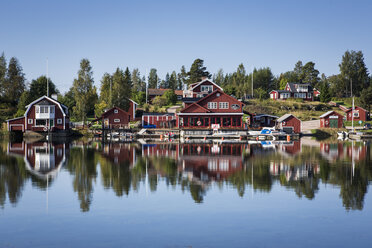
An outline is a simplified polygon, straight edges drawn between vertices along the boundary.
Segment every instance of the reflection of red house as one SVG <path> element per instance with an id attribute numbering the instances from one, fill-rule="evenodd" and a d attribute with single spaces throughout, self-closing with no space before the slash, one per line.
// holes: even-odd
<path id="1" fill-rule="evenodd" d="M 9 143 L 8 148 L 8 154 L 22 156 L 25 162 L 26 168 L 28 170 L 33 174 L 41 178 L 45 179 L 48 177 L 55 177 L 65 162 L 66 154 L 67 149 L 65 144 L 53 144 L 45 142 L 41 142 L 28 144 L 28 143 L 23 142 L 21 143 Z"/>
<path id="2" fill-rule="evenodd" d="M 346 113 L 347 122 L 348 121 L 352 121 L 352 112 L 354 116 L 354 121 L 367 121 L 368 119 L 368 111 L 358 106 L 355 106 L 354 111 L 352 111 L 352 108 L 349 109 L 345 111 Z"/>
<path id="3" fill-rule="evenodd" d="M 217 180 L 222 179 L 227 177 L 235 172 L 242 170 L 243 166 L 243 159 L 241 155 L 245 144 L 224 144 L 220 145 L 206 144 L 184 144 L 180 146 L 180 151 L 179 168 L 183 173 L 185 175 L 191 179 L 196 177 L 202 181 Z"/>
<path id="4" fill-rule="evenodd" d="M 328 111 L 328 112 L 320 116 L 320 127 L 323 128 L 342 128 L 343 124 L 343 115 L 340 114 L 334 111 Z"/>
<path id="5" fill-rule="evenodd" d="M 321 143 L 320 146 L 320 150 L 323 156 L 329 160 L 334 161 L 347 158 L 352 160 L 355 161 L 359 161 L 365 159 L 367 155 L 367 146 L 355 146 L 348 144 L 343 143 L 339 142 L 341 143 L 330 144 L 326 143 Z"/>
<path id="6" fill-rule="evenodd" d="M 160 144 L 146 144 L 142 146 L 142 157 L 168 157 L 177 160 L 179 156 L 179 144 L 171 143 L 162 143 Z"/>
<path id="7" fill-rule="evenodd" d="M 46 96 L 42 96 L 25 107 L 27 108 L 24 116 L 13 119 L 7 120 L 7 126 L 9 131 L 20 131 L 25 132 L 29 131 L 40 132 L 45 132 L 49 129 L 51 132 L 55 132 L 69 129 L 69 123 L 68 108 L 56 100 Z"/>
<path id="8" fill-rule="evenodd" d="M 301 142 L 299 141 L 291 141 L 293 142 L 281 144 L 280 147 L 281 151 L 285 152 L 287 154 L 294 155 L 300 152 L 301 150 Z"/>
<path id="9" fill-rule="evenodd" d="M 178 114 L 180 118 L 179 121 L 180 128 L 211 128 L 212 124 L 216 124 L 223 128 L 237 128 L 241 130 L 242 126 L 243 106 L 244 104 L 233 97 L 229 96 L 221 90 L 218 89 L 213 92 L 205 97 L 195 102 L 181 110 L 179 114 Z"/>
<path id="10" fill-rule="evenodd" d="M 127 143 L 105 143 L 103 146 L 103 150 L 102 155 L 106 158 L 112 162 L 116 164 L 119 164 L 127 162 L 132 166 L 136 164 L 136 159 L 137 161 L 135 147 Z"/>

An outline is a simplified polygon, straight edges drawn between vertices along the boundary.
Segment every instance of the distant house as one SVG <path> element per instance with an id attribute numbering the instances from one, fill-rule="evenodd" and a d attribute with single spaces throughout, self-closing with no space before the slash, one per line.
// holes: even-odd
<path id="1" fill-rule="evenodd" d="M 57 132 L 67 130 L 69 130 L 70 126 L 68 111 L 67 107 L 56 100 L 47 96 L 42 96 L 26 106 L 26 111 L 24 116 L 8 120 L 7 121 L 7 125 L 8 131 L 31 132 Z"/>
<path id="2" fill-rule="evenodd" d="M 147 128 L 171 128 L 178 127 L 178 121 L 177 116 L 173 113 L 143 113 L 142 118 L 142 127 Z"/>
<path id="3" fill-rule="evenodd" d="M 353 108 L 348 109 L 345 111 L 346 115 L 347 121 L 352 121 L 352 119 L 355 121 L 367 121 L 369 119 L 368 116 L 369 115 L 368 111 L 358 106 L 355 106 L 353 112 L 352 109 Z M 352 111 L 354 116 L 354 118 L 352 118 Z"/>
<path id="4" fill-rule="evenodd" d="M 291 134 L 292 133 L 301 133 L 301 122 L 298 118 L 291 114 L 286 114 L 276 120 L 278 129 L 281 129 L 287 133 Z"/>
<path id="5" fill-rule="evenodd" d="M 314 99 L 314 91 L 311 85 L 310 84 L 294 83 L 287 83 L 287 84 L 284 90 L 272 90 L 270 93 L 270 98 L 274 100 L 281 99 L 281 100 L 285 100 L 291 98 L 298 99 L 302 99 L 308 101 L 313 101 Z M 320 94 L 317 90 L 315 94 L 319 95 Z"/>
<path id="6" fill-rule="evenodd" d="M 172 90 L 170 89 L 150 89 L 149 87 L 148 92 L 148 101 L 151 103 L 153 99 L 157 96 L 161 96 L 168 90 Z M 181 90 L 174 90 L 174 91 L 177 96 L 177 100 L 180 101 L 182 100 L 183 96 L 183 91 Z"/>
<path id="7" fill-rule="evenodd" d="M 102 121 L 102 129 L 106 129 L 129 128 L 129 122 L 135 120 L 136 116 L 135 115 L 136 109 L 138 104 L 130 99 L 130 108 L 129 106 L 128 112 L 118 107 L 114 107 L 105 111 L 101 116 L 94 120 L 92 122 L 100 120 Z"/>
<path id="8" fill-rule="evenodd" d="M 320 116 L 320 127 L 323 128 L 342 128 L 343 124 L 343 120 L 344 116 L 334 111 L 329 111 L 324 114 Z"/>
<path id="9" fill-rule="evenodd" d="M 244 104 L 238 100 L 231 96 L 224 93 L 221 89 L 217 88 L 215 91 L 197 101 L 182 109 L 179 114 L 179 118 L 180 128 L 190 128 L 211 129 L 213 124 L 214 128 L 217 126 L 221 128 L 230 128 L 241 129 L 243 126 L 242 120 L 243 114 L 243 108 Z"/>

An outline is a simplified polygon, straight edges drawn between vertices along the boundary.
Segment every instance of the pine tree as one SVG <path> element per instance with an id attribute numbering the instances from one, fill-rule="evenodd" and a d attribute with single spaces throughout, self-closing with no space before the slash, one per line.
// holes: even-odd
<path id="1" fill-rule="evenodd" d="M 127 111 L 129 107 L 129 100 L 131 96 L 132 90 L 132 86 L 133 86 L 131 78 L 131 74 L 128 68 L 128 66 L 124 72 L 119 68 L 118 67 L 112 77 L 113 82 L 112 91 L 112 96 L 113 106 L 116 106 L 123 109 L 123 110 Z"/>
<path id="2" fill-rule="evenodd" d="M 187 84 L 187 73 L 185 67 L 186 66 L 182 66 L 180 70 L 180 73 L 178 73 L 178 90 L 183 90 L 185 84 Z"/>
<path id="3" fill-rule="evenodd" d="M 190 71 L 186 74 L 188 75 L 188 79 L 187 83 L 190 84 L 195 83 L 201 81 L 203 77 L 211 78 L 211 74 L 206 70 L 206 67 L 204 67 L 204 61 L 200 59 L 196 59 L 191 66 Z"/>
<path id="4" fill-rule="evenodd" d="M 7 73 L 7 75 L 3 84 L 4 97 L 6 101 L 15 105 L 17 105 L 20 97 L 25 89 L 25 79 L 23 71 L 22 73 L 22 68 L 19 64 L 18 60 L 14 57 L 12 57 L 9 62 Z"/>
<path id="5" fill-rule="evenodd" d="M 49 84 L 49 96 L 51 96 L 53 94 L 58 94 L 58 91 L 55 85 L 49 77 L 48 79 L 48 81 L 46 76 L 41 76 L 36 79 L 37 80 L 32 80 L 29 91 L 30 95 L 28 104 L 29 103 L 33 101 L 42 96 L 47 95 L 47 84 Z"/>
<path id="6" fill-rule="evenodd" d="M 175 90 L 177 89 L 177 81 L 178 81 L 176 72 L 174 70 L 170 76 L 169 81 L 169 88 Z"/>
<path id="7" fill-rule="evenodd" d="M 88 59 L 82 59 L 80 63 L 80 69 L 78 72 L 78 78 L 74 79 L 73 86 L 74 97 L 76 105 L 73 109 L 75 116 L 77 120 L 81 120 L 85 123 L 88 113 L 95 111 L 94 110 L 94 106 L 97 100 L 97 95 L 96 90 L 93 84 L 94 84 L 92 68 Z"/>
<path id="8" fill-rule="evenodd" d="M 2 53 L 2 55 L 0 57 L 0 95 L 1 97 L 4 93 L 4 84 L 6 79 L 7 71 L 7 66 L 6 59 L 4 53 Z"/>
<path id="9" fill-rule="evenodd" d="M 150 71 L 148 78 L 148 88 L 158 88 L 158 85 L 160 81 L 158 76 L 157 74 L 157 70 L 154 68 L 153 67 Z"/>
<path id="10" fill-rule="evenodd" d="M 331 99 L 330 91 L 328 82 L 326 81 L 324 81 L 321 86 L 320 93 L 320 101 L 326 103 L 330 101 Z"/>

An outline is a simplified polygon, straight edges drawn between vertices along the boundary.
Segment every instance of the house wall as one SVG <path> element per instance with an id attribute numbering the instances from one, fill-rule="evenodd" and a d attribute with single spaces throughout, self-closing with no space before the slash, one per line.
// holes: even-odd
<path id="1" fill-rule="evenodd" d="M 114 108 L 106 112 L 102 115 L 102 127 L 105 128 L 123 128 L 128 126 L 130 119 L 130 114 L 124 111 L 119 108 Z M 109 127 L 106 127 L 105 124 L 107 118 Z M 120 120 L 117 122 L 113 121 L 116 119 Z M 118 113 L 115 113 L 115 110 L 118 110 Z"/>
<path id="2" fill-rule="evenodd" d="M 24 118 L 15 119 L 17 120 L 12 120 L 8 122 L 8 131 L 24 131 L 25 129 L 25 118 L 23 117 Z"/>
<path id="3" fill-rule="evenodd" d="M 36 122 L 35 115 L 36 114 L 35 105 L 37 105 L 37 103 L 35 103 L 30 109 L 28 113 L 27 114 L 25 122 L 26 122 L 26 130 L 34 131 L 36 132 L 40 132 L 44 131 L 44 126 L 36 126 Z M 44 100 L 48 101 L 49 104 L 55 106 L 55 110 L 54 127 L 52 127 L 51 131 L 64 130 L 65 121 L 61 110 L 58 105 L 46 99 L 43 99 L 44 102 Z M 62 124 L 57 124 L 57 119 L 62 119 Z M 28 124 L 28 120 L 31 119 L 32 119 L 32 124 Z"/>
<path id="4" fill-rule="evenodd" d="M 325 117 L 321 118 L 320 119 L 320 127 L 323 128 L 330 128 L 330 116 L 334 116 L 337 115 L 338 117 L 338 127 L 336 128 L 342 128 L 343 124 L 343 116 L 335 112 L 332 113 Z"/>
<path id="5" fill-rule="evenodd" d="M 280 123 L 280 126 L 283 127 L 293 127 L 293 132 L 296 133 L 301 133 L 301 121 L 298 119 L 292 116 L 291 116 L 287 118 L 287 119 Z"/>
<path id="6" fill-rule="evenodd" d="M 368 119 L 368 115 L 367 111 L 357 106 L 356 105 L 354 112 L 354 113 L 357 112 L 359 113 L 359 115 L 358 117 L 354 116 L 354 121 L 359 121 L 359 120 L 363 121 L 367 121 Z M 350 110 L 346 112 L 347 121 L 352 121 L 352 111 Z"/>
<path id="7" fill-rule="evenodd" d="M 142 118 L 142 124 L 143 126 L 150 125 L 155 125 L 157 129 L 158 128 L 169 128 L 178 127 L 178 119 L 176 116 L 166 115 L 143 115 Z"/>

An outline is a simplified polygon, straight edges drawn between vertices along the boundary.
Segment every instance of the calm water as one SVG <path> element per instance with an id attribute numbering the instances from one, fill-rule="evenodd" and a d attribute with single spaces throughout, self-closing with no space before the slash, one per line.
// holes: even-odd
<path id="1" fill-rule="evenodd" d="M 129 144 L 118 143 L 104 144 L 98 141 L 62 143 L 27 143 L 23 142 L 1 143 L 0 158 L 0 247 L 372 247 L 372 197 L 368 192 L 372 177 L 371 148 L 368 142 L 327 142 L 321 143 L 308 139 L 299 142 L 235 144 L 183 144 L 173 143 L 144 145 L 135 143 Z"/>

